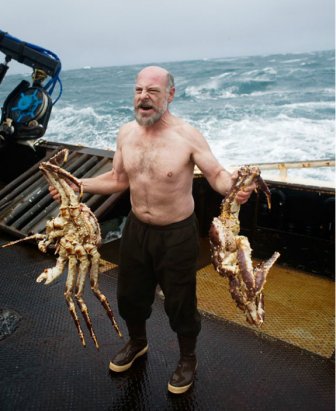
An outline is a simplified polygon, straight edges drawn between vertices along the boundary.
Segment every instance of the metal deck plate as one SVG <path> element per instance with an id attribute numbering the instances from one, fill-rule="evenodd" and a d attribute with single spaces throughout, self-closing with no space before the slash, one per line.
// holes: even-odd
<path id="1" fill-rule="evenodd" d="M 0 251 L 0 308 L 17 312 L 22 318 L 15 332 L 0 342 L 1 361 L 0 374 L 0 407 L 1 411 L 24 410 L 160 410 L 242 410 L 332 410 L 334 406 L 334 365 L 332 361 L 272 338 L 264 338 L 247 328 L 220 319 L 204 316 L 197 350 L 199 362 L 195 384 L 191 390 L 181 396 L 170 395 L 167 391 L 167 383 L 178 357 L 176 337 L 169 327 L 161 299 L 157 298 L 153 307 L 153 313 L 148 323 L 149 351 L 145 358 L 139 359 L 129 371 L 121 375 L 113 375 L 108 372 L 108 364 L 112 355 L 122 347 L 124 341 L 118 338 L 100 304 L 87 288 L 85 297 L 101 348 L 97 350 L 85 329 L 87 348 L 82 347 L 63 297 L 65 277 L 50 286 L 35 283 L 35 279 L 43 269 L 54 264 L 54 258 L 40 253 L 36 248 L 28 245 L 18 245 Z M 100 275 L 101 289 L 110 300 L 112 307 L 116 312 L 116 268 Z M 121 330 L 126 333 L 125 326 L 115 311 Z M 0 244 L 7 240 L 1 235 Z"/>
<path id="2" fill-rule="evenodd" d="M 249 328 L 255 331 L 290 343 L 330 359 L 335 349 L 335 329 L 334 325 L 335 315 L 335 285 L 332 280 L 302 272 L 290 268 L 277 265 L 273 266 L 268 275 L 264 291 L 265 303 L 265 321 L 261 328 L 257 328 L 248 324 L 242 311 L 237 308 L 229 293 L 228 280 L 219 276 L 210 263 L 198 271 L 197 281 L 198 285 L 197 291 L 198 295 L 199 307 L 206 312 L 210 313 Z"/>

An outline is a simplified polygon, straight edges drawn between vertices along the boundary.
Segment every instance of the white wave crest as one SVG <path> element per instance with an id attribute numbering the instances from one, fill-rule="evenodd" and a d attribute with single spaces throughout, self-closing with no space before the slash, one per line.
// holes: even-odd
<path id="1" fill-rule="evenodd" d="M 69 143 L 76 145 L 84 145 L 93 146 L 98 148 L 111 149 L 115 148 L 116 135 L 120 124 L 124 123 L 125 119 L 106 114 L 99 114 L 91 107 L 86 107 L 78 109 L 68 105 L 67 107 L 54 109 L 50 120 L 46 138 L 53 141 Z"/>
<path id="2" fill-rule="evenodd" d="M 202 130 L 216 156 L 224 166 L 253 163 L 289 161 L 300 161 L 330 159 L 334 159 L 334 143 L 335 125 L 332 120 L 313 120 L 301 118 L 292 118 L 282 114 L 275 118 L 270 119 L 252 118 L 247 118 L 240 121 L 235 121 L 228 119 L 219 121 L 215 119 L 205 122 L 200 122 L 194 125 Z M 309 178 L 317 178 L 327 181 L 334 181 L 336 171 L 332 168 L 326 169 L 324 168 L 299 172 L 309 174 Z"/>

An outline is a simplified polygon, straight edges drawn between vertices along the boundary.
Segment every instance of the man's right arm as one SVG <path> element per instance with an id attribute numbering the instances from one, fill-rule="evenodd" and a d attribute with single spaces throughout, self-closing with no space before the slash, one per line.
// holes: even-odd
<path id="1" fill-rule="evenodd" d="M 88 178 L 84 178 L 80 180 L 83 186 L 83 191 L 88 192 L 94 194 L 101 194 L 105 195 L 126 190 L 129 186 L 129 182 L 127 174 L 124 169 L 123 165 L 122 154 L 120 146 L 120 133 L 117 142 L 117 148 L 115 153 L 113 159 L 112 169 L 106 173 L 93 177 Z M 58 192 L 55 187 L 50 186 L 49 189 L 51 195 L 56 201 L 60 201 L 60 196 Z M 71 184 L 74 190 L 78 190 L 75 185 Z"/>
<path id="2" fill-rule="evenodd" d="M 111 194 L 115 192 L 120 192 L 126 190 L 129 186 L 127 175 L 124 173 L 118 173 L 113 167 L 112 170 L 103 174 L 99 175 L 95 177 L 81 179 L 83 186 L 83 191 L 95 194 Z"/>
<path id="3" fill-rule="evenodd" d="M 80 180 L 83 186 L 83 191 L 88 192 L 94 194 L 99 194 L 106 195 L 126 190 L 129 186 L 127 175 L 124 173 L 117 173 L 113 167 L 112 170 L 103 174 L 94 177 L 88 178 L 84 178 Z M 60 195 L 55 187 L 51 186 L 50 185 L 49 190 L 51 195 L 55 201 L 60 201 Z M 71 183 L 70 184 L 74 190 L 78 192 L 78 187 Z"/>
<path id="4" fill-rule="evenodd" d="M 83 191 L 95 194 L 110 194 L 123 191 L 129 187 L 129 182 L 128 177 L 124 169 L 121 144 L 120 142 L 122 138 L 122 133 L 120 132 L 117 139 L 117 148 L 113 158 L 112 170 L 103 174 L 99 175 L 95 177 L 81 179 L 83 186 Z"/>

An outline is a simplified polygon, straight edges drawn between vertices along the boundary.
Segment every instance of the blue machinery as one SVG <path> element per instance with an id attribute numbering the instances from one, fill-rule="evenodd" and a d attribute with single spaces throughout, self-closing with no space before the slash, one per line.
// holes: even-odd
<path id="1" fill-rule="evenodd" d="M 61 64 L 60 60 L 56 54 L 39 46 L 22 41 L 0 30 L 0 52 L 4 53 L 5 59 L 4 63 L 0 64 L 0 84 L 5 76 L 9 67 L 8 63 L 13 59 L 32 68 L 33 70 L 31 83 L 26 80 L 21 81 L 7 97 L 3 103 L 0 124 L 0 147 L 4 146 L 17 139 L 31 139 L 40 138 L 46 131 L 52 107 L 60 98 L 62 91 L 62 84 L 59 76 L 61 69 Z M 52 100 L 52 94 L 57 83 L 59 87 L 59 93 L 56 99 Z"/>

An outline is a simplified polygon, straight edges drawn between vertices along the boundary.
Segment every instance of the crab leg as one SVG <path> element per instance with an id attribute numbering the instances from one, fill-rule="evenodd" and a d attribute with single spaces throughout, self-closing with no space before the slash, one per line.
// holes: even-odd
<path id="1" fill-rule="evenodd" d="M 259 189 L 265 194 L 267 201 L 268 209 L 271 209 L 271 193 L 267 185 L 260 175 L 257 180 L 258 188 Z"/>
<path id="2" fill-rule="evenodd" d="M 87 255 L 85 251 L 84 247 L 78 244 L 75 249 L 76 255 L 79 262 L 78 276 L 77 280 L 75 297 L 82 313 L 84 319 L 91 336 L 97 349 L 99 349 L 99 345 L 93 328 L 91 319 L 89 315 L 87 306 L 83 298 L 83 292 L 85 284 L 85 278 L 87 273 L 89 269 L 90 263 Z"/>
<path id="3" fill-rule="evenodd" d="M 259 302 L 262 301 L 262 289 L 259 290 L 259 299 L 256 295 L 255 280 L 255 275 L 252 263 L 251 254 L 252 251 L 248 239 L 243 236 L 239 236 L 237 240 L 238 245 L 237 258 L 242 280 L 242 293 L 245 297 L 243 311 L 245 311 L 246 318 L 249 323 L 257 325 L 259 327 L 263 323 L 264 315 L 263 305 L 259 307 Z"/>
<path id="4" fill-rule="evenodd" d="M 13 241 L 7 243 L 3 245 L 1 245 L 1 248 L 4 248 L 9 247 L 16 244 L 21 242 L 30 240 L 34 239 L 38 240 L 42 240 L 46 238 L 46 236 L 42 234 L 36 234 L 29 236 Z"/>
<path id="5" fill-rule="evenodd" d="M 255 281 L 255 285 L 256 293 L 260 292 L 263 288 L 265 284 L 267 275 L 270 270 L 276 261 L 280 256 L 280 252 L 274 252 L 272 256 L 266 261 L 263 262 L 258 266 L 254 269 Z"/>
<path id="6" fill-rule="evenodd" d="M 113 312 L 111 308 L 108 300 L 104 294 L 100 291 L 98 283 L 99 266 L 99 262 L 100 256 L 97 250 L 93 247 L 88 246 L 87 244 L 86 249 L 91 256 L 91 263 L 90 278 L 91 290 L 99 300 L 105 309 L 107 314 L 110 319 L 115 330 L 120 337 L 122 337 L 122 334 L 115 319 Z"/>
<path id="7" fill-rule="evenodd" d="M 68 149 L 62 149 L 52 157 L 49 160 L 50 163 L 60 166 L 64 164 L 67 161 L 68 157 Z"/>
<path id="8" fill-rule="evenodd" d="M 68 255 L 69 264 L 68 267 L 68 276 L 66 282 L 66 288 L 64 294 L 70 313 L 74 321 L 81 341 L 83 346 L 86 346 L 84 335 L 79 320 L 76 310 L 75 304 L 72 296 L 76 278 L 75 278 L 77 262 L 76 256 L 73 254 Z"/>
<path id="9" fill-rule="evenodd" d="M 237 253 L 237 258 L 240 271 L 243 282 L 245 286 L 245 291 L 248 297 L 248 298 L 252 298 L 255 293 L 255 280 L 254 275 L 251 255 L 252 251 L 249 242 L 247 238 L 243 236 L 238 236 L 237 241 L 238 246 Z"/>
<path id="10" fill-rule="evenodd" d="M 57 177 L 57 174 L 50 172 L 48 168 L 45 166 L 40 165 L 40 168 L 50 185 L 54 186 L 57 190 L 59 193 L 61 197 L 61 204 L 63 207 L 69 205 L 69 200 L 63 188 L 63 187 Z"/>
<path id="11" fill-rule="evenodd" d="M 57 176 L 61 177 L 60 182 L 68 198 L 70 204 L 68 205 L 75 207 L 79 206 L 79 199 L 82 197 L 83 193 L 83 189 L 82 184 L 77 178 L 73 176 L 65 170 L 61 169 L 60 168 L 57 172 Z M 72 187 L 68 184 L 67 180 L 71 181 L 73 183 L 77 186 L 79 190 L 79 194 L 74 191 Z"/>
<path id="12" fill-rule="evenodd" d="M 81 204 L 81 208 L 80 209 L 82 218 L 88 227 L 89 233 L 90 238 L 95 240 L 95 246 L 94 248 L 101 243 L 101 233 L 99 224 L 96 217 L 92 211 L 85 204 Z"/>
<path id="13" fill-rule="evenodd" d="M 263 262 L 258 266 L 254 269 L 255 281 L 256 298 L 255 302 L 257 309 L 257 313 L 258 317 L 264 321 L 264 297 L 262 291 L 264 286 L 266 282 L 267 275 L 272 267 L 276 261 L 280 256 L 280 252 L 274 252 L 272 256 L 268 260 Z"/>
<path id="14" fill-rule="evenodd" d="M 251 256 L 251 250 L 249 242 L 247 238 L 243 236 L 239 236 L 238 241 L 239 246 L 238 247 L 237 256 L 239 267 L 245 290 L 242 290 L 246 295 L 247 300 L 245 306 L 245 312 L 249 323 L 261 326 L 264 320 L 264 312 L 263 295 L 262 291 L 266 282 L 266 278 L 269 271 L 280 255 L 278 252 L 275 252 L 270 259 L 261 263 L 258 267 L 253 268 Z"/>
<path id="15" fill-rule="evenodd" d="M 59 167 L 53 164 L 47 163 L 42 163 L 39 168 L 45 173 L 54 174 L 53 183 L 51 180 L 52 186 L 55 181 L 59 182 L 66 191 L 69 196 L 76 196 L 76 202 L 78 205 L 78 200 L 82 197 L 83 193 L 82 183 L 74 176 L 66 170 Z M 67 181 L 69 181 L 79 188 L 79 194 L 77 198 L 77 196 L 74 191 L 68 183 Z M 57 188 L 59 187 L 54 186 Z"/>
<path id="16" fill-rule="evenodd" d="M 238 308 L 242 310 L 242 311 L 246 311 L 245 310 L 246 299 L 244 294 L 242 291 L 242 285 L 240 280 L 238 276 L 237 275 L 233 275 L 229 277 L 229 290 L 232 298 L 235 302 Z"/>

